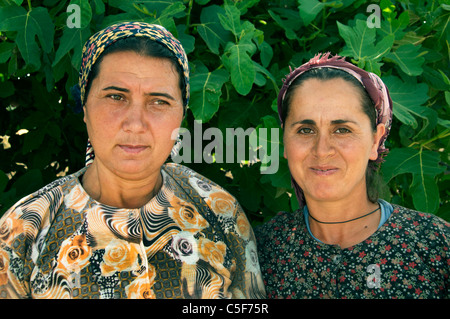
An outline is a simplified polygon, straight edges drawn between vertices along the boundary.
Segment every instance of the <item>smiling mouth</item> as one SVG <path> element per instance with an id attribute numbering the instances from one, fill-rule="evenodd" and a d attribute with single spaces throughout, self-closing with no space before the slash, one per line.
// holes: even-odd
<path id="1" fill-rule="evenodd" d="M 335 168 L 321 168 L 311 167 L 310 169 L 315 173 L 319 175 L 330 175 L 334 173 L 339 169 Z"/>

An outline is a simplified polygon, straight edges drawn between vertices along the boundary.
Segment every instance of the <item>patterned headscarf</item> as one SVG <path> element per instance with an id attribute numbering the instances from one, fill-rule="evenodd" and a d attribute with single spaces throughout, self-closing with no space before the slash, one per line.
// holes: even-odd
<path id="1" fill-rule="evenodd" d="M 369 167 L 372 169 L 377 169 L 377 164 L 383 163 L 383 158 L 387 155 L 388 150 L 385 146 L 385 142 L 390 131 L 392 122 L 392 101 L 387 88 L 380 78 L 376 74 L 365 71 L 346 61 L 344 57 L 336 55 L 330 58 L 330 53 L 323 54 L 319 53 L 306 63 L 291 71 L 286 77 L 278 96 L 278 112 L 280 121 L 282 124 L 283 104 L 284 99 L 289 88 L 294 81 L 296 79 L 304 73 L 315 68 L 332 68 L 341 70 L 351 75 L 360 82 L 368 94 L 372 101 L 377 113 L 376 124 L 385 124 L 385 132 L 380 140 L 378 150 L 378 158 L 370 163 Z M 301 207 L 303 203 L 302 191 L 291 175 L 291 180 Z"/>
<path id="2" fill-rule="evenodd" d="M 170 32 L 160 25 L 150 24 L 142 22 L 126 22 L 112 25 L 98 32 L 89 38 L 83 47 L 81 68 L 79 74 L 78 90 L 75 94 L 78 103 L 84 101 L 87 84 L 92 67 L 107 47 L 119 40 L 131 37 L 146 37 L 163 45 L 169 49 L 175 56 L 183 71 L 185 87 L 185 94 L 183 104 L 185 110 L 188 104 L 190 96 L 189 71 L 188 60 L 185 52 L 181 44 Z M 86 166 L 92 163 L 94 157 L 94 153 L 91 143 L 88 141 L 86 157 Z"/>

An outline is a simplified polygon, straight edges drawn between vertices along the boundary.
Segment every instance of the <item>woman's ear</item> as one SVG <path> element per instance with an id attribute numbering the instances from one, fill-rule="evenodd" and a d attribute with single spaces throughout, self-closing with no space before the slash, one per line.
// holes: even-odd
<path id="1" fill-rule="evenodd" d="M 86 121 L 86 114 L 87 110 L 85 105 L 83 105 L 83 120 L 86 124 L 87 119 Z"/>
<path id="2" fill-rule="evenodd" d="M 371 160 L 375 160 L 377 159 L 379 154 L 378 153 L 379 144 L 382 137 L 384 136 L 386 129 L 384 124 L 381 123 L 377 125 L 377 130 L 374 135 L 374 139 L 372 147 L 371 152 L 369 159 Z"/>
<path id="3" fill-rule="evenodd" d="M 284 146 L 283 155 L 286 160 L 287 158 L 286 149 Z M 284 136 L 284 123 L 282 123 L 280 125 L 282 130 L 283 138 Z M 284 145 L 284 140 L 283 143 Z"/>

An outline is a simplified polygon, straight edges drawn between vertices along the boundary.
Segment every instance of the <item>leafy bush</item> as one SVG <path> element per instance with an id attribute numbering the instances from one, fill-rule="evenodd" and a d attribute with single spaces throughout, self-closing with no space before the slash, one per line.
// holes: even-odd
<path id="1" fill-rule="evenodd" d="M 225 134 L 226 128 L 257 128 L 279 128 L 276 106 L 276 96 L 289 67 L 297 67 L 319 52 L 330 52 L 347 56 L 347 60 L 381 76 L 389 87 L 394 104 L 394 123 L 387 145 L 391 151 L 381 169 L 386 183 L 384 198 L 394 203 L 436 214 L 450 221 L 448 151 L 450 128 L 449 114 L 450 94 L 449 66 L 450 46 L 450 7 L 445 0 L 424 2 L 417 0 L 405 2 L 384 0 L 371 6 L 366 1 L 356 0 L 319 1 L 315 0 L 233 0 L 217 1 L 203 0 L 167 1 L 75 0 L 71 1 L 49 0 L 0 0 L 0 96 L 1 100 L 0 135 L 2 139 L 0 166 L 0 214 L 22 197 L 63 175 L 75 172 L 83 166 L 87 135 L 81 113 L 74 112 L 69 88 L 77 81 L 82 46 L 90 35 L 106 26 L 119 21 L 134 20 L 162 24 L 183 43 L 190 59 L 192 97 L 189 110 L 183 125 L 193 132 L 195 120 L 202 121 L 203 132 L 209 128 L 219 128 Z M 283 155 L 282 134 L 280 130 L 278 145 L 279 168 L 275 174 L 260 174 L 265 164 L 260 158 L 231 163 L 198 163 L 186 164 L 224 187 L 237 197 L 253 223 L 258 223 L 274 215 L 278 210 L 293 210 L 298 206 L 292 192 L 287 165 Z"/>

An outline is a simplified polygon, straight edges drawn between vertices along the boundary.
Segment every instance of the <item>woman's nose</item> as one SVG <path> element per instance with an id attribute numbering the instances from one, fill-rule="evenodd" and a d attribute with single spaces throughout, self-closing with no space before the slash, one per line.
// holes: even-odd
<path id="1" fill-rule="evenodd" d="M 327 134 L 322 133 L 317 136 L 313 150 L 314 155 L 315 155 L 319 158 L 325 158 L 334 154 L 335 150 L 331 137 Z"/>
<path id="2" fill-rule="evenodd" d="M 148 128 L 148 124 L 145 117 L 145 106 L 143 102 L 136 101 L 129 105 L 123 123 L 123 127 L 124 131 L 134 133 L 142 133 Z"/>

